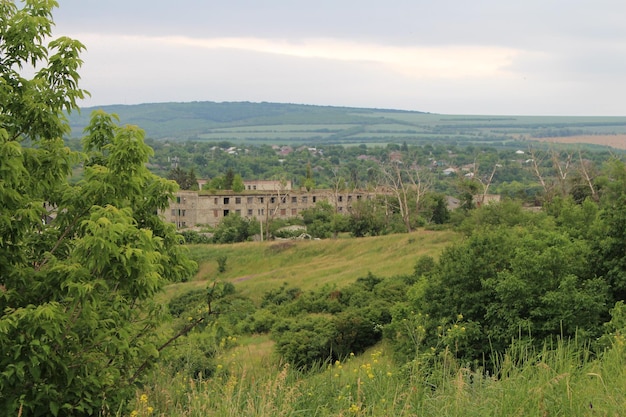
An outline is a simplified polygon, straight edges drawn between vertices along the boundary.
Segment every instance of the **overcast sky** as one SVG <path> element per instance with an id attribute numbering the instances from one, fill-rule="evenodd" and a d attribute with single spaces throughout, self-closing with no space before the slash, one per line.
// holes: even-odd
<path id="1" fill-rule="evenodd" d="M 626 115 L 626 4 L 625 0 L 343 0 L 220 0 L 58 0 L 60 8 L 55 10 L 56 35 L 69 35 L 86 44 L 87 52 L 83 55 L 82 84 L 93 96 L 83 106 L 176 101 L 259 101 L 401 109 L 451 114 L 556 115 Z"/>

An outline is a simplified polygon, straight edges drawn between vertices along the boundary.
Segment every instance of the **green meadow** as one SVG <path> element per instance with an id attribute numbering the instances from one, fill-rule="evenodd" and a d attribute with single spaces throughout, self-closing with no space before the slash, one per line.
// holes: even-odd
<path id="1" fill-rule="evenodd" d="M 421 255 L 435 256 L 447 245 L 460 236 L 447 230 L 435 232 L 422 230 L 415 233 L 353 239 L 291 241 L 249 242 L 226 245 L 190 245 L 191 257 L 201 265 L 194 281 L 171 285 L 169 291 L 179 291 L 190 286 L 200 286 L 217 279 L 232 282 L 241 293 L 258 301 L 258 297 L 267 291 L 278 287 L 284 283 L 307 290 L 329 284 L 341 287 L 371 272 L 375 275 L 385 276 L 407 274 L 412 272 L 416 258 Z M 227 271 L 219 274 L 216 259 L 221 256 L 227 256 Z"/>
<path id="2" fill-rule="evenodd" d="M 155 368 L 142 389 L 138 390 L 130 409 L 131 416 L 468 416 L 620 416 L 626 408 L 626 353 L 623 335 L 616 335 L 612 345 L 602 355 L 592 354 L 586 345 L 575 340 L 559 341 L 543 347 L 515 346 L 506 353 L 488 359 L 497 366 L 488 370 L 463 363 L 450 351 L 430 356 L 426 353 L 403 365 L 394 362 L 392 348 L 384 341 L 360 354 L 350 355 L 342 361 L 320 363 L 312 369 L 297 369 L 282 361 L 274 350 L 274 342 L 267 333 L 237 337 L 224 336 L 215 359 L 215 372 L 209 377 L 192 378 L 163 366 Z M 163 302 L 192 289 L 203 289 L 216 280 L 231 282 L 242 296 L 249 297 L 258 305 L 263 295 L 285 283 L 308 291 L 327 285 L 343 288 L 369 272 L 382 277 L 410 274 L 419 255 L 427 255 L 437 258 L 443 248 L 464 238 L 453 231 L 420 231 L 412 233 L 359 239 L 341 238 L 336 240 L 251 242 L 228 245 L 193 245 L 189 247 L 191 256 L 199 263 L 199 270 L 192 281 L 169 285 L 162 297 Z M 227 257 L 226 272 L 219 273 L 217 257 Z M 189 347 L 189 359 L 195 354 Z"/>

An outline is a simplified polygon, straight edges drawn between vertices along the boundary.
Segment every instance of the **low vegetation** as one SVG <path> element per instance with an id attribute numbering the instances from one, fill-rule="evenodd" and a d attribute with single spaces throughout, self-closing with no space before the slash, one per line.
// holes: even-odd
<path id="1" fill-rule="evenodd" d="M 394 145 L 378 152 L 382 162 L 390 162 L 390 151 L 416 159 L 385 165 L 392 204 L 353 207 L 354 214 L 347 220 L 323 205 L 304 214 L 302 222 L 323 240 L 226 243 L 247 239 L 257 228 L 234 216 L 213 231 L 212 243 L 202 243 L 209 235 L 180 234 L 157 214 L 168 205 L 178 187 L 147 168 L 152 152 L 138 126 L 119 126 L 117 117 L 98 110 L 91 115 L 78 151 L 65 146 L 70 127 L 65 117 L 87 93 L 78 87 L 82 43 L 65 37 L 51 40 L 53 1 L 26 1 L 19 8 L 14 1 L 0 1 L 0 156 L 0 409 L 9 416 L 348 416 L 621 415 L 626 407 L 625 342 L 626 314 L 626 164 L 616 156 L 591 160 L 578 151 L 531 153 L 530 171 L 538 184 L 530 197 L 542 203 L 541 210 L 530 210 L 512 199 L 490 203 L 472 198 L 477 193 L 485 197 L 499 165 L 517 151 L 495 159 L 487 150 L 467 147 L 462 159 L 473 155 L 473 171 L 456 179 L 462 207 L 448 214 L 442 193 L 431 197 L 430 216 L 423 216 L 424 178 L 412 162 L 426 160 L 438 177 L 436 153 L 452 158 L 454 147 Z M 328 108 L 314 109 L 334 139 L 361 140 L 374 127 L 393 117 L 394 132 L 402 121 L 410 135 L 412 113 L 356 110 L 333 116 Z M 479 129 L 489 139 L 500 140 L 487 119 L 458 118 L 431 127 L 433 134 L 468 128 Z M 246 106 L 246 118 L 268 123 L 275 117 L 275 107 Z M 305 187 L 315 186 L 311 165 L 296 157 L 288 163 L 301 167 Z M 598 131 L 622 126 L 623 122 L 614 118 L 588 121 Z M 561 136 L 583 128 L 554 124 L 542 136 Z M 340 166 L 348 151 L 340 147 L 321 163 Z M 345 176 L 355 188 L 367 173 L 352 166 Z M 285 107 L 293 124 L 302 123 L 301 108 Z M 346 180 L 333 170 L 324 178 L 339 188 Z M 516 126 L 517 120 L 498 118 L 498 128 Z M 173 172 L 191 184 L 194 171 Z M 513 177 L 521 162 L 516 158 L 506 172 Z M 231 120 L 216 108 L 215 123 Z M 490 176 L 475 165 L 492 166 Z M 352 127 L 332 130 L 349 119 Z"/>
<path id="2" fill-rule="evenodd" d="M 620 286 L 611 285 L 604 277 L 613 276 L 613 243 L 621 221 L 614 206 L 587 202 L 580 205 L 570 199 L 554 201 L 538 214 L 508 201 L 473 210 L 458 229 L 462 233 L 424 231 L 379 237 L 301 242 L 250 243 L 222 246 L 193 246 L 192 251 L 201 271 L 195 281 L 170 286 L 172 301 L 187 297 L 180 287 L 197 285 L 202 277 L 234 284 L 233 290 L 219 300 L 220 315 L 200 335 L 216 347 L 200 376 L 192 362 L 173 374 L 167 365 L 156 370 L 154 386 L 138 394 L 137 411 L 142 407 L 141 394 L 153 400 L 151 407 L 166 416 L 184 412 L 188 415 L 275 415 L 439 415 L 586 415 L 593 413 L 619 416 L 624 391 L 622 359 L 625 309 Z M 318 257 L 333 265 L 333 252 L 342 252 L 340 264 L 351 273 L 344 279 L 325 280 L 323 272 L 306 272 Z M 220 276 L 212 260 L 227 253 L 236 273 Z M 272 271 L 303 270 L 287 280 L 272 280 Z M 605 193 L 606 202 L 616 198 L 622 187 L 616 185 Z M 180 395 L 158 387 L 162 380 L 180 390 Z M 354 265 L 364 265 L 370 272 L 351 270 L 350 259 L 357 253 Z M 193 339 L 176 349 L 192 349 Z M 198 311 L 198 305 L 186 300 L 183 304 Z M 181 314 L 194 321 L 196 316 L 190 311 Z M 390 256 L 395 262 L 379 265 Z"/>
<path id="3" fill-rule="evenodd" d="M 189 354 L 183 367 L 166 364 L 155 369 L 148 386 L 139 392 L 131 408 L 141 415 L 149 408 L 159 415 L 305 415 L 320 416 L 444 415 L 465 416 L 490 415 L 619 415 L 624 404 L 623 356 L 626 309 L 621 301 L 608 308 L 618 296 L 596 286 L 571 282 L 571 276 L 585 277 L 589 254 L 581 255 L 593 233 L 562 241 L 557 235 L 567 233 L 559 224 L 562 217 L 582 219 L 583 211 L 599 220 L 604 217 L 590 207 L 563 202 L 551 208 L 559 215 L 526 212 L 518 205 L 497 204 L 476 211 L 467 221 L 468 238 L 449 232 L 423 232 L 371 238 L 302 242 L 249 243 L 223 246 L 193 246 L 194 256 L 211 279 L 202 281 L 202 271 L 195 281 L 170 286 L 170 298 L 188 311 L 178 315 L 193 321 L 198 307 L 185 294 L 204 294 L 204 288 L 180 292 L 182 286 L 212 283 L 214 278 L 235 284 L 213 307 L 220 315 L 191 340 L 181 341 L 176 350 L 194 353 L 196 344 L 216 346 L 204 363 Z M 389 265 L 379 273 L 354 274 L 352 279 L 311 283 L 305 271 L 282 283 L 265 278 L 262 290 L 250 279 L 240 280 L 235 276 L 274 267 L 263 260 L 261 254 L 286 267 L 305 267 L 317 257 L 327 257 L 340 242 L 345 252 L 381 253 L 380 258 L 365 256 L 355 262 L 372 268 L 396 249 L 386 249 L 395 244 L 410 246 L 410 253 L 396 257 L 398 268 Z M 232 265 L 247 265 L 232 276 L 215 276 L 213 258 L 227 252 Z M 553 275 L 534 280 L 515 278 L 544 270 Z M 487 321 L 492 315 L 471 311 L 483 308 L 494 312 L 493 323 Z M 485 279 L 490 269 L 504 271 Z M 455 276 L 454 269 L 459 271 L 458 281 L 442 281 Z M 410 263 L 411 268 L 402 272 L 402 263 Z M 470 290 L 467 285 L 480 286 L 484 279 L 484 287 Z M 525 322 L 510 324 L 513 317 Z M 317 243 L 317 251 L 306 250 Z M 479 339 L 490 333 L 491 340 Z M 489 280 L 502 280 L 496 286 Z M 571 327 L 566 320 L 579 323 Z"/>

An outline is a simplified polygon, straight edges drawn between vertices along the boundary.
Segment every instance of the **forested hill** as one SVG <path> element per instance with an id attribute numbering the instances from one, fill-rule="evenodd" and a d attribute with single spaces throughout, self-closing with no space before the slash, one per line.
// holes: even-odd
<path id="1" fill-rule="evenodd" d="M 137 125 L 146 131 L 147 137 L 155 140 L 229 142 L 233 143 L 318 145 L 323 144 L 354 144 L 383 145 L 393 143 L 424 144 L 438 142 L 500 145 L 527 148 L 523 141 L 527 139 L 544 139 L 575 138 L 577 142 L 601 144 L 621 148 L 626 138 L 626 117 L 510 116 L 445 115 L 413 111 L 275 103 L 221 102 L 202 102 L 120 105 L 86 108 L 70 117 L 74 137 L 80 137 L 93 110 L 99 109 L 119 115 L 121 124 Z"/>
<path id="2" fill-rule="evenodd" d="M 118 115 L 122 124 L 138 125 L 146 131 L 148 137 L 155 139 L 188 140 L 200 140 L 207 139 L 202 135 L 209 135 L 217 130 L 249 127 L 299 125 L 309 132 L 312 127 L 318 127 L 321 134 L 331 129 L 328 125 L 348 127 L 388 123 L 394 116 L 412 114 L 416 115 L 425 113 L 399 110 L 322 106 L 284 103 L 218 102 L 202 101 L 204 102 L 168 103 L 153 103 L 133 105 L 113 105 L 83 108 L 80 114 L 75 113 L 70 116 L 70 122 L 73 129 L 73 136 L 80 136 L 87 125 L 92 111 L 100 109 Z M 393 123 L 406 123 L 399 119 Z"/>

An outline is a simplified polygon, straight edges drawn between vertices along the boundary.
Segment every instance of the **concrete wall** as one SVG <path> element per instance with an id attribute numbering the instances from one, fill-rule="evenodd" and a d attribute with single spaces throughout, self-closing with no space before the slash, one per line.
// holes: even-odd
<path id="1" fill-rule="evenodd" d="M 237 214 L 247 218 L 255 218 L 260 221 L 264 221 L 279 218 L 285 219 L 298 216 L 305 209 L 312 207 L 319 201 L 326 201 L 335 207 L 338 213 L 348 213 L 354 202 L 363 199 L 372 199 L 377 193 L 362 191 L 342 192 L 336 193 L 332 190 L 318 190 L 310 192 L 297 190 L 263 191 L 247 191 L 236 193 L 229 191 L 212 194 L 205 191 L 179 191 L 172 201 L 169 208 L 161 213 L 166 221 L 174 223 L 180 228 L 193 227 L 197 225 L 206 225 L 215 226 L 220 223 L 225 216 L 231 214 Z"/>

